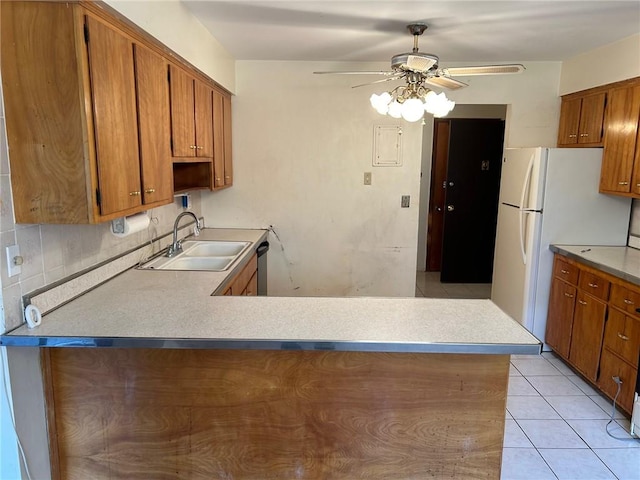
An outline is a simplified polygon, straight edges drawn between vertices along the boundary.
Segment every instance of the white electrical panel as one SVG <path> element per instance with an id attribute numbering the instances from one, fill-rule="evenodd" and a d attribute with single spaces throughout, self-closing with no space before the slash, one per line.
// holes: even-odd
<path id="1" fill-rule="evenodd" d="M 374 127 L 374 133 L 373 166 L 402 166 L 402 127 L 393 125 L 378 125 Z"/>

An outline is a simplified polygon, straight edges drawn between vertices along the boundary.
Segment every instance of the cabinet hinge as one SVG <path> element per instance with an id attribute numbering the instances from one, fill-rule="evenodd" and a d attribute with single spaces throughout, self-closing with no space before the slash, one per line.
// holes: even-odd
<path id="1" fill-rule="evenodd" d="M 84 26 L 83 31 L 84 29 L 84 38 L 86 43 L 90 42 L 89 41 L 89 31 L 88 26 L 85 22 Z"/>
<path id="2" fill-rule="evenodd" d="M 101 197 L 99 189 L 96 189 L 96 201 L 98 206 L 101 206 Z"/>

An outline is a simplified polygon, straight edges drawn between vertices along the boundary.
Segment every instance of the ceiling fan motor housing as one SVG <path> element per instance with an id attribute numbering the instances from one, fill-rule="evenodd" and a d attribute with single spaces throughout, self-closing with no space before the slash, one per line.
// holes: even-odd
<path id="1" fill-rule="evenodd" d="M 391 64 L 393 70 L 398 70 L 418 72 L 425 73 L 432 69 L 437 69 L 439 59 L 436 55 L 416 52 L 417 53 L 405 53 L 396 55 L 392 57 Z"/>

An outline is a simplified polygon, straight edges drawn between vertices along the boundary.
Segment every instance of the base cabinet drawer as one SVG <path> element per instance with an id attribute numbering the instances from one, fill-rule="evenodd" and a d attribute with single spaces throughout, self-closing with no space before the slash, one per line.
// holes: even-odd
<path id="1" fill-rule="evenodd" d="M 632 409 L 635 386 L 638 370 L 620 359 L 605 348 L 603 349 L 600 361 L 600 372 L 597 383 L 598 387 L 609 397 L 614 400 L 618 386 L 612 377 L 618 377 L 622 382 L 620 386 L 620 393 L 616 401 L 620 406 L 628 412 Z"/>

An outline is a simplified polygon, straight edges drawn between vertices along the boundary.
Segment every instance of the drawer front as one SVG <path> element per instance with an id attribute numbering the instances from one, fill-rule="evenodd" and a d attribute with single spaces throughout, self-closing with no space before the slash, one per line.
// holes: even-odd
<path id="1" fill-rule="evenodd" d="M 556 255 L 554 265 L 554 269 L 553 274 L 557 277 L 562 279 L 565 281 L 577 286 L 579 274 L 579 269 L 578 267 L 567 262 L 560 256 Z"/>
<path id="2" fill-rule="evenodd" d="M 610 304 L 630 314 L 640 316 L 640 292 L 618 285 L 613 285 L 611 289 Z"/>
<path id="3" fill-rule="evenodd" d="M 640 350 L 640 319 L 627 316 L 621 312 L 611 309 L 606 323 L 604 343 L 605 347 L 614 352 L 633 366 L 638 367 L 638 357 Z"/>
<path id="4" fill-rule="evenodd" d="M 580 271 L 579 288 L 585 292 L 595 297 L 603 300 L 607 300 L 609 295 L 610 283 L 609 281 L 595 274 L 585 271 Z"/>
<path id="5" fill-rule="evenodd" d="M 597 383 L 598 387 L 612 399 L 615 397 L 618 386 L 611 377 L 618 376 L 622 382 L 620 394 L 617 400 L 618 404 L 630 415 L 632 409 L 634 392 L 637 375 L 637 369 L 626 363 L 621 360 L 606 349 L 603 349 L 600 364 L 600 372 Z"/>

